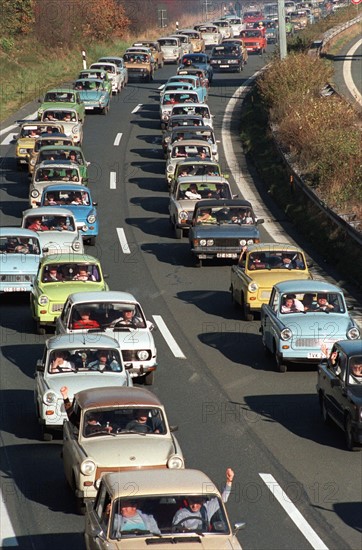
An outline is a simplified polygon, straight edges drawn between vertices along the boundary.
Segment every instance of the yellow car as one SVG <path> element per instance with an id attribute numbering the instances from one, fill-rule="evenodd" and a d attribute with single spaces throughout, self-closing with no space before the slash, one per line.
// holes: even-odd
<path id="1" fill-rule="evenodd" d="M 24 121 L 21 126 L 19 135 L 14 135 L 13 137 L 16 142 L 16 158 L 18 167 L 27 166 L 29 158 L 34 148 L 36 139 L 41 135 L 49 132 L 50 136 L 54 132 L 63 132 L 63 126 L 59 123 L 32 121 Z"/>
<path id="2" fill-rule="evenodd" d="M 234 304 L 241 306 L 243 318 L 248 321 L 253 321 L 255 312 L 260 312 L 262 304 L 268 304 L 273 286 L 282 281 L 301 279 L 305 280 L 313 278 L 308 268 L 308 264 L 303 250 L 296 246 L 283 243 L 261 243 L 245 247 L 239 259 L 238 265 L 231 266 L 231 283 L 230 290 Z"/>

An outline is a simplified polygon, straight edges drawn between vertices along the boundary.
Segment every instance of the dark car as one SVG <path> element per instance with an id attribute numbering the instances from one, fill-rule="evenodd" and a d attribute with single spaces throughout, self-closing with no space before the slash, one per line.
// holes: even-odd
<path id="1" fill-rule="evenodd" d="M 209 62 L 209 58 L 207 54 L 203 53 L 194 53 L 188 54 L 183 55 L 181 59 L 181 63 L 178 69 L 177 74 L 179 74 L 182 69 L 194 68 L 198 68 L 204 70 L 208 79 L 209 83 L 211 83 L 213 78 L 213 71 L 212 67 Z"/>
<path id="2" fill-rule="evenodd" d="M 260 242 L 258 224 L 264 223 L 264 219 L 256 219 L 250 202 L 243 200 L 213 200 L 198 201 L 195 206 L 189 236 L 190 245 L 192 254 L 198 259 L 201 267 L 203 259 L 237 259 L 243 247 L 249 245 Z"/>
<path id="3" fill-rule="evenodd" d="M 219 46 L 214 47 L 211 53 L 210 59 L 210 63 L 214 70 L 215 71 L 221 71 L 240 72 L 243 70 L 243 66 L 244 62 L 241 47 L 236 43 L 229 44 L 223 44 Z"/>
<path id="4" fill-rule="evenodd" d="M 343 340 L 334 344 L 329 358 L 321 361 L 318 367 L 318 376 L 317 389 L 322 416 L 325 424 L 331 420 L 341 428 L 345 433 L 346 445 L 349 450 L 354 450 L 357 446 L 362 444 L 362 340 Z"/>

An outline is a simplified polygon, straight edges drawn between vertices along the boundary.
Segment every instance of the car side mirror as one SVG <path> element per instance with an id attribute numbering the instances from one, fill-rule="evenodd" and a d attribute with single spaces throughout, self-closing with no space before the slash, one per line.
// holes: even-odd
<path id="1" fill-rule="evenodd" d="M 335 378 L 331 380 L 331 386 L 334 387 L 340 387 L 342 386 L 342 382 L 339 378 Z"/>
<path id="2" fill-rule="evenodd" d="M 178 425 L 172 425 L 174 426 L 169 426 L 170 430 L 170 432 L 173 432 L 178 431 L 179 428 Z"/>
<path id="3" fill-rule="evenodd" d="M 233 535 L 235 536 L 238 532 L 240 530 L 245 528 L 246 524 L 245 522 L 239 522 L 234 524 L 234 528 Z"/>
<path id="4" fill-rule="evenodd" d="M 239 197 L 239 195 L 237 194 L 233 194 L 232 197 L 234 199 Z"/>
<path id="5" fill-rule="evenodd" d="M 44 372 L 44 364 L 40 358 L 38 361 L 37 359 L 36 367 L 36 371 L 39 372 Z"/>
<path id="6" fill-rule="evenodd" d="M 42 103 L 42 101 L 39 97 L 38 99 L 38 103 Z"/>
<path id="7" fill-rule="evenodd" d="M 349 311 L 353 311 L 354 309 L 354 305 L 350 304 L 346 304 L 347 306 L 347 310 Z"/>
<path id="8" fill-rule="evenodd" d="M 156 326 L 150 321 L 146 321 L 147 328 L 151 331 L 156 330 Z"/>
<path id="9" fill-rule="evenodd" d="M 44 247 L 42 250 L 42 252 L 46 253 L 50 250 L 49 249 L 48 247 Z"/>
<path id="10" fill-rule="evenodd" d="M 314 262 L 310 261 L 305 262 L 307 263 L 307 267 L 310 268 L 314 266 Z"/>
<path id="11" fill-rule="evenodd" d="M 257 218 L 256 223 L 259 224 L 257 225 L 262 224 L 264 223 L 264 219 L 262 218 L 258 219 Z"/>
<path id="12" fill-rule="evenodd" d="M 17 140 L 18 139 L 18 135 L 17 134 L 13 134 L 13 140 Z"/>
<path id="13" fill-rule="evenodd" d="M 94 201 L 92 203 L 93 206 L 97 206 L 98 204 L 98 202 Z"/>
<path id="14" fill-rule="evenodd" d="M 133 364 L 131 363 L 127 363 L 124 365 L 126 371 L 127 370 L 131 370 L 133 368 Z"/>

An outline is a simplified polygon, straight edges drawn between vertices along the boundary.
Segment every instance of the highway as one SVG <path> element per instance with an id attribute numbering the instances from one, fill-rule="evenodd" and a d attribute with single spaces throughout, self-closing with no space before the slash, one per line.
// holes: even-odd
<path id="1" fill-rule="evenodd" d="M 246 521 L 246 528 L 237 535 L 244 549 L 361 549 L 361 453 L 351 453 L 345 450 L 343 433 L 336 428 L 323 426 L 316 396 L 316 368 L 292 367 L 285 375 L 276 372 L 273 360 L 266 358 L 262 347 L 258 320 L 246 323 L 232 305 L 229 292 L 230 264 L 211 264 L 196 268 L 186 239 L 175 240 L 168 219 L 168 194 L 164 176 L 165 162 L 162 155 L 158 107 L 158 89 L 175 71 L 175 65 L 166 65 L 151 84 L 131 83 L 112 103 L 109 116 L 87 115 L 83 147 L 87 160 L 91 161 L 90 186 L 98 204 L 101 232 L 95 247 L 87 247 L 87 251 L 101 260 L 111 289 L 131 291 L 141 303 L 148 319 L 155 321 L 158 327 L 154 334 L 158 350 L 159 364 L 152 389 L 165 404 L 170 423 L 180 426 L 177 435 L 189 467 L 202 469 L 222 488 L 226 466 L 231 466 L 236 472 L 233 490 L 227 506 L 232 522 Z M 76 515 L 73 497 L 65 482 L 60 455 L 61 438 L 48 442 L 41 441 L 33 403 L 35 361 L 41 357 L 45 338 L 35 334 L 27 296 L 1 296 L 1 378 L 0 455 L 2 506 L 1 546 L 37 550 L 84 547 L 82 535 L 85 519 Z M 232 116 L 231 137 L 223 115 L 236 89 L 265 64 L 267 57 L 250 56 L 242 75 L 217 74 L 210 90 L 209 102 L 218 140 L 222 132 L 229 146 L 220 148 L 221 163 L 225 171 L 230 173 L 229 158 L 244 162 L 237 138 L 238 131 L 237 112 Z M 2 173 L 0 185 L 1 225 L 19 225 L 21 213 L 27 206 L 28 180 L 26 174 L 17 171 L 13 146 L 4 134 L 1 139 Z M 266 228 L 286 239 L 290 233 L 312 257 L 313 249 L 300 238 L 263 193 L 256 179 L 254 193 L 261 192 L 256 207 L 257 215 L 265 202 L 271 209 L 266 226 L 261 226 L 263 240 L 270 240 Z M 233 162 L 231 182 L 235 193 L 245 176 Z M 157 316 L 161 317 L 173 337 L 166 340 Z M 26 107 L 21 116 L 35 112 L 36 102 Z M 328 276 L 333 272 L 330 266 L 322 265 Z M 273 226 L 274 219 L 282 225 Z"/>

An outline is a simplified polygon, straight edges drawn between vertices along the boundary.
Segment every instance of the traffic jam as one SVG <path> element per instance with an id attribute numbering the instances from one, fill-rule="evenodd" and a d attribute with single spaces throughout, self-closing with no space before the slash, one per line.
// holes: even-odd
<path id="1" fill-rule="evenodd" d="M 317 393 L 322 418 L 344 431 L 346 448 L 353 451 L 362 444 L 361 390 L 362 376 L 361 334 L 341 287 L 314 277 L 312 263 L 301 247 L 283 242 L 263 242 L 261 229 L 266 220 L 259 217 L 253 201 L 238 194 L 220 160 L 221 139 L 208 101 L 216 73 L 241 73 L 252 55 L 262 56 L 279 38 L 271 3 L 268 11 L 248 10 L 241 18 L 232 13 L 161 37 L 157 40 L 139 39 L 121 56 L 105 56 L 79 70 L 72 85 L 50 88 L 40 100 L 36 118 L 20 120 L 15 136 L 17 169 L 29 175 L 28 203 L 18 227 L 0 227 L 1 293 L 29 293 L 33 333 L 46 337 L 43 354 L 36 364 L 34 391 L 35 410 L 43 442 L 64 435 L 61 456 L 65 476 L 79 514 L 85 514 L 85 544 L 87 549 L 166 547 L 177 544 L 182 548 L 241 548 L 239 531 L 244 527 L 243 518 L 232 526 L 226 508 L 234 477 L 233 469 L 226 467 L 225 486 L 219 490 L 203 471 L 189 468 L 163 403 L 150 389 L 158 374 L 157 330 L 161 330 L 161 321 L 147 316 L 138 297 L 128 291 L 111 289 L 101 261 L 93 253 L 100 233 L 99 214 L 90 175 L 91 165 L 82 148 L 85 117 L 112 117 L 112 103 L 131 82 L 152 83 L 166 63 L 175 65 L 175 74 L 158 87 L 159 146 L 164 159 L 164 189 L 169 195 L 167 208 L 174 242 L 188 243 L 190 261 L 202 280 L 210 266 L 230 265 L 229 294 L 241 322 L 260 321 L 260 345 L 273 360 L 276 371 L 287 375 L 289 365 L 315 365 L 318 372 Z M 318 16 L 307 6 L 299 10 L 306 20 Z M 129 488 L 130 480 L 138 489 L 134 495 Z"/>

